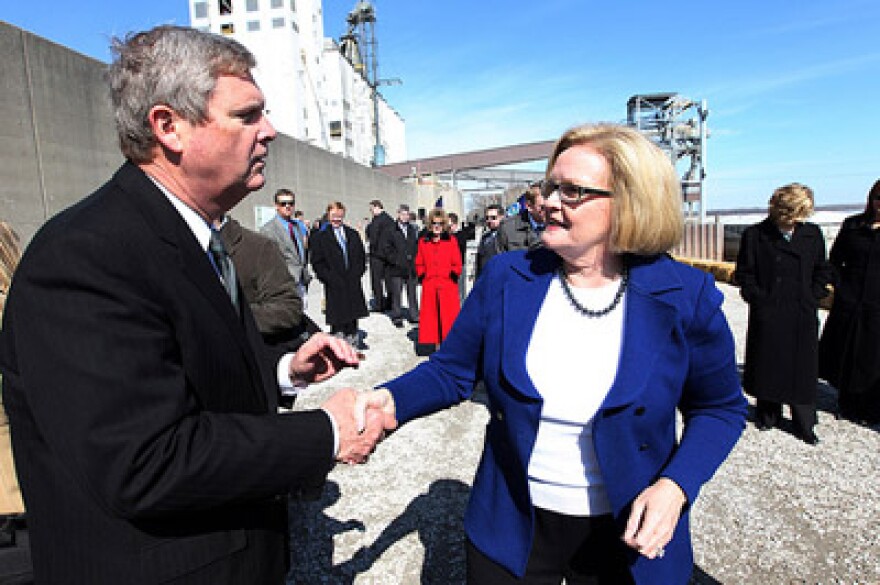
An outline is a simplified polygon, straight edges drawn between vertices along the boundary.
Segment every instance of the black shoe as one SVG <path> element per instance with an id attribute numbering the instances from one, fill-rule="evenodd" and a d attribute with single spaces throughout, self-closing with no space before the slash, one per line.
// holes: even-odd
<path id="1" fill-rule="evenodd" d="M 756 424 L 756 428 L 760 431 L 767 431 L 772 429 L 772 425 L 765 424 L 761 423 L 763 424 Z"/>
<path id="2" fill-rule="evenodd" d="M 820 441 L 818 437 L 815 433 L 811 432 L 801 437 L 804 442 L 809 445 L 814 446 L 818 445 Z"/>
<path id="3" fill-rule="evenodd" d="M 404 325 L 402 319 L 398 319 L 400 318 L 396 319 L 393 319 L 392 321 L 395 327 L 400 328 L 402 328 Z"/>

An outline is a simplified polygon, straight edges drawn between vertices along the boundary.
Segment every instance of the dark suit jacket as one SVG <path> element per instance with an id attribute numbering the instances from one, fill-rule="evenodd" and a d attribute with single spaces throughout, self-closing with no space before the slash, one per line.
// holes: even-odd
<path id="1" fill-rule="evenodd" d="M 220 231 L 223 242 L 234 264 L 239 283 L 260 331 L 265 336 L 274 336 L 299 327 L 303 321 L 303 303 L 300 296 L 298 283 L 291 276 L 275 241 L 267 237 L 244 228 L 234 218 L 228 217 Z"/>
<path id="2" fill-rule="evenodd" d="M 388 231 L 384 255 L 389 264 L 389 272 L 391 276 L 405 278 L 415 278 L 415 259 L 418 249 L 418 229 L 411 223 L 406 224 L 406 234 L 401 230 L 399 225 L 395 222 L 394 227 Z"/>
<path id="3" fill-rule="evenodd" d="M 28 518 L 37 583 L 142 584 L 174 581 L 189 583 L 282 583 L 285 574 L 287 521 L 284 494 L 325 475 L 332 465 L 333 434 L 329 418 L 320 410 L 279 416 L 276 411 L 275 356 L 266 352 L 247 306 L 237 315 L 206 254 L 173 206 L 140 169 L 127 162 L 104 187 L 48 222 L 33 239 L 19 267 L 6 310 L 0 348 L 4 395 Z"/>
<path id="4" fill-rule="evenodd" d="M 628 258 L 631 280 L 626 294 L 623 338 L 617 376 L 592 425 L 595 450 L 618 528 L 622 534 L 633 498 L 660 476 L 667 476 L 681 486 L 690 504 L 729 452 L 743 430 L 746 410 L 737 374 L 733 338 L 720 307 L 723 299 L 709 275 L 662 256 L 647 258 Z M 393 393 L 398 421 L 403 423 L 470 397 L 477 379 L 485 380 L 490 415 L 482 457 L 464 520 L 468 539 L 487 556 L 517 575 L 524 574 L 535 528 L 528 488 L 527 469 L 538 430 L 543 400 L 528 374 L 525 360 L 534 324 L 560 260 L 549 249 L 503 253 L 490 261 L 468 297 L 446 340 L 428 362 L 384 385 Z M 662 559 L 651 559 L 631 553 L 631 572 L 639 584 L 687 583 L 693 564 L 686 510 Z M 676 434 L 676 409 L 683 414 L 684 432 L 680 442 Z M 570 390 L 579 391 L 575 378 Z M 566 364 L 547 364 L 556 369 Z"/>

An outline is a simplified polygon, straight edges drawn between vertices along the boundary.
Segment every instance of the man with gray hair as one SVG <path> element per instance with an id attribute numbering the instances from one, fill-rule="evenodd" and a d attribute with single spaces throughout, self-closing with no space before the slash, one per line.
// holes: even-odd
<path id="1" fill-rule="evenodd" d="M 340 391 L 315 410 L 279 415 L 277 409 L 279 389 L 327 379 L 360 359 L 350 344 L 325 334 L 314 335 L 294 353 L 272 354 L 262 342 L 221 239 L 211 224 L 263 183 L 268 147 L 277 134 L 265 116 L 263 95 L 251 76 L 255 58 L 232 39 L 180 27 L 163 26 L 114 42 L 115 58 L 108 73 L 120 147 L 127 160 L 104 187 L 47 222 L 30 243 L 9 294 L 0 341 L 3 391 L 28 518 L 36 583 L 143 584 L 151 583 L 226 584 L 283 584 L 288 557 L 286 495 L 319 487 L 335 460 L 361 463 L 377 442 L 384 420 L 374 411 L 363 434 L 353 416 L 354 390 Z"/>

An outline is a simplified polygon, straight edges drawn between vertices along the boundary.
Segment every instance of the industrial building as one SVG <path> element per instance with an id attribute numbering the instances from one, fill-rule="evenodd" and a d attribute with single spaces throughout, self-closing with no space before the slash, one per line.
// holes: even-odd
<path id="1" fill-rule="evenodd" d="M 348 16 L 348 31 L 340 41 L 325 37 L 322 0 L 189 0 L 190 23 L 193 28 L 234 37 L 254 54 L 258 62 L 255 77 L 266 97 L 269 116 L 278 131 L 291 137 L 362 164 L 374 166 L 406 160 L 405 122 L 386 101 L 377 88 L 387 81 L 379 78 L 378 69 L 375 8 L 367 1 L 359 1 Z"/>

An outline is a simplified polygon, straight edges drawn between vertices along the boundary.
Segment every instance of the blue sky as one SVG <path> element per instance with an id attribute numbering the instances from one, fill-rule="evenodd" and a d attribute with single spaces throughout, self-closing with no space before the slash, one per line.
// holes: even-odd
<path id="1" fill-rule="evenodd" d="M 554 138 L 576 123 L 601 120 L 624 121 L 628 97 L 640 93 L 672 92 L 708 102 L 710 137 L 707 147 L 707 208 L 712 209 L 764 205 L 775 187 L 797 180 L 814 188 L 817 204 L 862 203 L 870 186 L 880 175 L 880 117 L 873 110 L 880 87 L 880 3 L 875 0 L 747 0 L 738 2 L 549 0 L 516 2 L 491 0 L 375 0 L 381 77 L 402 79 L 403 85 L 383 87 L 384 95 L 406 120 L 409 156 L 418 157 Z M 3 2 L 1 19 L 105 62 L 109 37 L 163 23 L 188 24 L 188 1 L 51 0 L 39 3 Z M 345 18 L 356 0 L 324 0 L 325 35 L 338 38 L 346 29 Z"/>

